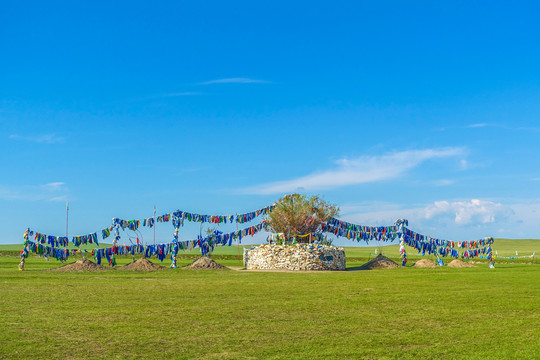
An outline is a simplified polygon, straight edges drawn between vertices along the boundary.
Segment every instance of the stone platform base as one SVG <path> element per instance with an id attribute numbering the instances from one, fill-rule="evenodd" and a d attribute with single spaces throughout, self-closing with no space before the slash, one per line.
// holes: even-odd
<path id="1" fill-rule="evenodd" d="M 304 244 L 300 245 L 262 245 L 244 250 L 243 258 L 245 269 L 278 270 L 345 270 L 346 266 L 345 252 L 343 248 L 331 246 L 313 245 Z"/>

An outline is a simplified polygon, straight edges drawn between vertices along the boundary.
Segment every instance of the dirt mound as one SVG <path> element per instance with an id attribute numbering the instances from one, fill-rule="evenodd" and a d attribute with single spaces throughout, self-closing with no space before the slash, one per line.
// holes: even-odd
<path id="1" fill-rule="evenodd" d="M 110 270 L 106 266 L 99 265 L 85 258 L 83 258 L 73 263 L 67 264 L 55 269 L 51 269 L 51 271 L 99 271 Z"/>
<path id="2" fill-rule="evenodd" d="M 208 257 L 204 256 L 203 256 L 192 263 L 192 264 L 185 266 L 185 268 L 197 270 L 223 270 L 228 269 L 228 268 L 216 262 Z"/>
<path id="3" fill-rule="evenodd" d="M 152 262 L 145 258 L 141 258 L 124 266 L 116 268 L 119 270 L 143 271 L 154 271 L 159 270 L 167 268 L 166 267 L 156 264 L 152 263 Z"/>
<path id="4" fill-rule="evenodd" d="M 447 266 L 449 267 L 458 268 L 466 268 L 475 267 L 475 266 L 458 259 L 454 259 L 456 260 L 452 260 Z"/>
<path id="5" fill-rule="evenodd" d="M 412 265 L 413 267 L 424 268 L 436 268 L 437 266 L 437 265 L 433 260 L 427 259 L 422 259 L 418 261 L 413 265 Z"/>
<path id="6" fill-rule="evenodd" d="M 358 268 L 358 270 L 362 270 L 383 269 L 388 269 L 395 268 L 399 267 L 397 263 L 386 257 L 381 254 L 380 253 L 377 257 L 371 260 Z"/>

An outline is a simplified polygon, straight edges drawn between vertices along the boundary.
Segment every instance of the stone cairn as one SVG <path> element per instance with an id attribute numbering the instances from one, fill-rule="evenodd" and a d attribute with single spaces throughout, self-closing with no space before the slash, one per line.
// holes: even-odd
<path id="1" fill-rule="evenodd" d="M 253 248 L 245 249 L 243 254 L 244 268 L 250 270 L 250 269 L 271 270 L 269 269 L 282 270 L 346 270 L 346 263 L 345 252 L 343 248 L 330 246 L 302 244 L 290 245 L 281 245 L 265 244 Z"/>

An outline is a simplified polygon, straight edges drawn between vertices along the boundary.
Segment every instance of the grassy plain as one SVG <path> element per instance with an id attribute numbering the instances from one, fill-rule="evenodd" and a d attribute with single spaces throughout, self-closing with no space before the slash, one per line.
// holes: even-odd
<path id="1" fill-rule="evenodd" d="M 74 359 L 95 358 L 130 359 L 146 358 L 157 359 L 415 359 L 423 358 L 476 359 L 539 359 L 540 352 L 540 264 L 497 264 L 496 269 L 488 269 L 486 264 L 464 269 L 443 268 L 429 269 L 402 268 L 390 270 L 302 273 L 239 271 L 198 271 L 179 269 L 147 273 L 112 270 L 103 272 L 72 273 L 45 271 L 60 265 L 57 261 L 30 256 L 24 273 L 17 270 L 18 256 L 0 256 L 0 359 Z M 241 266 L 236 247 L 219 249 L 215 256 L 225 266 Z M 355 266 L 375 252 L 373 248 L 347 248 L 348 266 Z M 530 254 L 538 249 L 535 240 L 520 245 L 518 251 Z M 191 259 L 185 257 L 178 261 L 180 266 L 190 263 Z M 515 252 L 517 243 L 512 243 L 504 251 Z M 120 257 L 119 265 L 130 262 L 130 257 Z M 392 256 L 391 247 L 383 250 Z M 496 242 L 502 249 L 505 242 Z"/>

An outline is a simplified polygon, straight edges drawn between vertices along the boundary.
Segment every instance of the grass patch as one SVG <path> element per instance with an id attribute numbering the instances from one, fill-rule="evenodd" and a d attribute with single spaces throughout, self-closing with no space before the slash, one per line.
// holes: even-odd
<path id="1" fill-rule="evenodd" d="M 27 259 L 27 271 L 17 271 L 18 258 L 13 256 L 0 257 L 0 358 L 26 359 L 33 358 L 65 359 L 94 357 L 124 359 L 147 358 L 170 359 L 327 359 L 331 358 L 378 359 L 457 358 L 484 359 L 514 358 L 533 359 L 538 357 L 540 330 L 540 283 L 538 279 L 540 265 L 502 264 L 493 270 L 484 265 L 468 269 L 439 268 L 435 269 L 404 268 L 389 270 L 308 273 L 285 273 L 273 272 L 165 270 L 152 273 L 112 271 L 93 273 L 59 273 L 44 270 L 60 266 L 59 262 L 32 256 Z M 241 266 L 241 262 L 231 254 L 221 254 L 227 258 L 218 261 L 227 266 Z M 131 262 L 131 257 L 118 257 L 119 265 Z M 178 261 L 179 266 L 190 264 L 193 259 L 183 258 Z M 352 254 L 364 258 L 365 253 Z"/>

